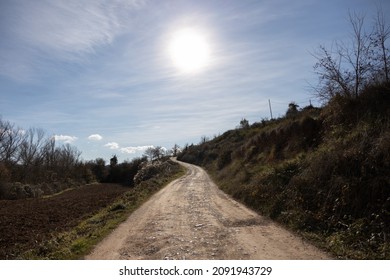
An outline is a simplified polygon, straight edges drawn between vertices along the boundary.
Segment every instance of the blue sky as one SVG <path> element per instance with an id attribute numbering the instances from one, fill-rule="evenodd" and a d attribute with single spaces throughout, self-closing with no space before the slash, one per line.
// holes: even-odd
<path id="1" fill-rule="evenodd" d="M 76 0 L 56 1 L 0 0 L 0 116 L 25 129 L 32 127 L 44 129 L 48 135 L 54 135 L 59 143 L 70 143 L 82 151 L 82 157 L 86 160 L 102 157 L 107 160 L 115 153 L 121 161 L 142 155 L 145 148 L 152 145 L 170 148 L 175 144 L 198 143 L 202 136 L 211 137 L 237 126 L 243 117 L 252 123 L 269 117 L 268 99 L 270 98 L 274 117 L 281 116 L 285 113 L 289 102 L 294 101 L 302 107 L 308 106 L 310 98 L 314 105 L 318 105 L 308 84 L 316 84 L 317 78 L 313 72 L 314 59 L 311 54 L 320 44 L 330 46 L 333 40 L 342 39 L 349 35 L 348 10 L 364 12 L 368 23 L 372 20 L 377 4 L 381 4 L 385 14 L 390 15 L 390 1 L 354 0 L 255 0 L 215 1 L 211 0 L 175 1 L 140 0 L 80 1 Z M 183 72 L 174 65 L 168 51 L 174 33 L 184 28 L 191 28 L 197 31 L 208 44 L 210 53 L 206 66 L 195 73 Z"/>

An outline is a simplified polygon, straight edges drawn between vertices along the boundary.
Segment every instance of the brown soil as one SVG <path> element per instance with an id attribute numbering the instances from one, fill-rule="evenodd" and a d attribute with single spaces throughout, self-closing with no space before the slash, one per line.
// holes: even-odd
<path id="1" fill-rule="evenodd" d="M 102 184 L 93 184 L 70 190 L 54 196 L 46 198 L 14 200 L 0 200 L 0 259 L 13 259 L 18 258 L 18 255 L 25 250 L 34 248 L 42 242 L 49 239 L 54 233 L 68 230 L 75 226 L 86 217 L 91 215 L 100 209 L 107 206 L 123 193 L 130 189 L 118 185 Z"/>
<path id="2" fill-rule="evenodd" d="M 210 179 L 206 172 L 198 166 L 182 163 L 188 170 L 186 175 L 174 181 L 155 195 L 135 212 L 110 235 L 98 245 L 86 259 L 330 259 L 330 256 L 266 218 L 259 215 L 224 194 Z"/>

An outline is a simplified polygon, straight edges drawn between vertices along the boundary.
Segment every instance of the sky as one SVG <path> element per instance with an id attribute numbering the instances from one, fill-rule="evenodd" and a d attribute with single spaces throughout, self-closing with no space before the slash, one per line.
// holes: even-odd
<path id="1" fill-rule="evenodd" d="M 120 162 L 141 156 L 147 147 L 160 146 L 170 149 L 174 145 L 197 144 L 203 136 L 211 138 L 236 127 L 244 117 L 250 124 L 270 117 L 268 101 L 270 100 L 274 117 L 284 116 L 290 102 L 294 101 L 301 107 L 320 104 L 311 87 L 319 81 L 312 68 L 316 61 L 312 54 L 321 45 L 330 46 L 336 40 L 343 40 L 349 36 L 348 11 L 364 12 L 368 24 L 375 14 L 377 6 L 381 5 L 385 15 L 390 15 L 390 1 L 380 0 L 254 0 L 163 0 L 70 0 L 58 1 L 0 0 L 0 117 L 24 129 L 32 127 L 44 129 L 46 134 L 55 137 L 57 144 L 69 143 L 81 151 L 83 160 L 102 158 L 107 160 L 116 153 Z M 177 63 L 179 50 L 173 49 L 172 44 L 182 30 L 194 31 L 206 46 L 206 57 L 198 57 L 196 52 L 201 46 L 191 42 L 183 47 L 187 50 L 195 47 L 194 54 L 183 53 L 186 58 L 201 64 L 194 70 L 185 69 Z"/>

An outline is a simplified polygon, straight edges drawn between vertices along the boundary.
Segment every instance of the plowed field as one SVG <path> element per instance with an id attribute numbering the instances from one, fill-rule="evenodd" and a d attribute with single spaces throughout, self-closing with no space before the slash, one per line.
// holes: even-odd
<path id="1" fill-rule="evenodd" d="M 80 221 L 112 203 L 120 195 L 129 190 L 129 188 L 117 185 L 107 184 L 96 184 L 81 187 L 76 189 L 70 190 L 54 196 L 46 198 L 16 200 L 12 201 L 8 200 L 0 200 L 0 259 L 13 259 L 17 258 L 19 253 L 31 248 L 50 238 L 53 233 L 65 231 L 77 225 Z"/>

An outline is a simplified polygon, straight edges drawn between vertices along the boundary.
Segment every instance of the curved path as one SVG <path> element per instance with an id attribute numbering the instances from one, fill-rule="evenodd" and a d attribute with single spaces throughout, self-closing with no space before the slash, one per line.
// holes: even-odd
<path id="1" fill-rule="evenodd" d="M 330 259 L 331 257 L 268 219 L 258 215 L 241 204 L 235 201 L 219 190 L 202 168 L 189 164 L 178 162 L 188 169 L 187 174 L 171 183 L 153 196 L 137 210 L 123 223 L 96 247 L 85 259 L 229 259 Z"/>

